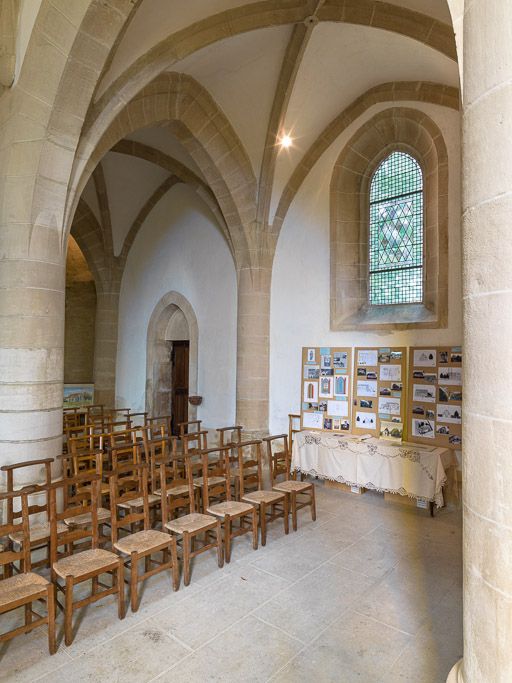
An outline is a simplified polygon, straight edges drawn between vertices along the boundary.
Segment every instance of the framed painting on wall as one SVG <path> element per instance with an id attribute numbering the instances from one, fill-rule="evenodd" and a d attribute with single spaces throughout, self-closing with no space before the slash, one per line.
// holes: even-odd
<path id="1" fill-rule="evenodd" d="M 73 408 L 91 405 L 94 403 L 94 384 L 64 384 L 63 403 L 63 408 Z"/>

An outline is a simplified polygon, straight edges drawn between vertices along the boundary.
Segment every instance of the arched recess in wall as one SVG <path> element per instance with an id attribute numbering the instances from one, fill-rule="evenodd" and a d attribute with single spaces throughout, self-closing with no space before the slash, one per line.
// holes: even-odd
<path id="1" fill-rule="evenodd" d="M 169 392 L 170 379 L 169 335 L 178 330 L 184 332 L 183 317 L 186 322 L 190 345 L 189 350 L 189 395 L 197 394 L 198 368 L 198 339 L 199 335 L 197 318 L 191 304 L 184 296 L 177 292 L 171 291 L 164 295 L 158 302 L 153 311 L 148 325 L 147 338 L 146 373 L 146 411 L 151 415 L 156 416 L 161 414 L 161 406 L 165 403 L 166 397 L 161 395 Z M 189 419 L 195 419 L 197 409 L 193 406 L 189 406 Z"/>
<path id="2" fill-rule="evenodd" d="M 331 330 L 370 329 L 382 330 L 447 327 L 448 317 L 448 155 L 441 131 L 431 118 L 422 111 L 404 107 L 392 107 L 377 114 L 363 125 L 353 136 L 342 151 L 335 164 L 330 189 L 331 307 Z M 374 172 L 382 160 L 393 150 L 408 152 L 417 160 L 422 169 L 424 180 L 424 298 L 422 303 L 411 304 L 372 306 L 368 305 L 368 253 L 369 185 Z"/>

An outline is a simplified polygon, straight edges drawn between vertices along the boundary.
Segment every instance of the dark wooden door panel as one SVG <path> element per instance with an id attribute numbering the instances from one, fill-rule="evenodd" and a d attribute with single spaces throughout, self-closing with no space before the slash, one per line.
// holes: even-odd
<path id="1" fill-rule="evenodd" d="M 178 424 L 182 422 L 186 422 L 188 418 L 189 375 L 189 341 L 174 341 L 171 355 L 172 375 L 171 381 L 172 393 L 172 433 L 177 436 L 179 432 Z"/>

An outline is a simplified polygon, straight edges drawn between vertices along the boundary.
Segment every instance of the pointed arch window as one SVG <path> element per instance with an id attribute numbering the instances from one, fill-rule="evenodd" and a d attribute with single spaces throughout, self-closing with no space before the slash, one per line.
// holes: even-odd
<path id="1" fill-rule="evenodd" d="M 370 184 L 369 251 L 369 266 L 368 299 L 370 305 L 379 305 L 421 303 L 423 299 L 423 258 L 424 252 L 423 197 L 423 175 L 419 163 L 410 155 L 404 152 L 394 151 L 381 162 L 374 174 Z"/>

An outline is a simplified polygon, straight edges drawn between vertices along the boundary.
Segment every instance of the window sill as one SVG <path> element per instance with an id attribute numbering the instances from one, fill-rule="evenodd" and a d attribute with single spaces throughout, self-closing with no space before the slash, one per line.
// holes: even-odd
<path id="1" fill-rule="evenodd" d="M 332 321 L 331 329 L 336 330 L 358 329 L 379 330 L 389 330 L 419 328 L 436 328 L 443 325 L 436 313 L 423 304 L 401 304 L 399 305 L 378 305 L 361 307 L 358 311 L 344 318 Z"/>

